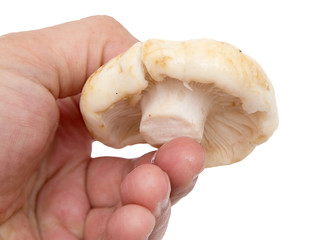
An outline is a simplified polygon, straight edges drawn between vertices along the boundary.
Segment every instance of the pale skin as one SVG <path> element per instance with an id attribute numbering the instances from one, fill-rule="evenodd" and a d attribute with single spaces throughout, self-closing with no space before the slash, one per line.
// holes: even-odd
<path id="1" fill-rule="evenodd" d="M 171 206 L 191 191 L 199 174 L 204 168 L 205 152 L 196 141 L 188 138 L 178 138 L 162 146 L 156 153 L 152 152 L 134 160 L 106 157 L 91 159 L 92 140 L 85 126 L 79 111 L 79 94 L 88 76 L 104 63 L 118 54 L 124 51 L 137 41 L 131 34 L 112 18 L 103 16 L 96 16 L 40 30 L 10 34 L 0 37 L 0 184 L 0 239 L 10 240 L 55 239 L 67 240 L 76 239 L 96 240 L 101 239 L 119 240 L 162 239 L 167 226 L 171 211 Z"/>

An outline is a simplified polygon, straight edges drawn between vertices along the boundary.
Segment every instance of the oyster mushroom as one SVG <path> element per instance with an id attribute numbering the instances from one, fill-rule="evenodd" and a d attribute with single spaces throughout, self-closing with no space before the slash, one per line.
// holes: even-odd
<path id="1" fill-rule="evenodd" d="M 230 164 L 242 160 L 258 145 L 266 141 L 276 129 L 278 124 L 278 117 L 274 91 L 272 86 L 262 68 L 251 58 L 230 44 L 213 40 L 202 39 L 181 42 L 158 40 L 151 40 L 137 43 L 124 53 L 111 60 L 95 72 L 88 80 L 83 89 L 80 103 L 81 111 L 87 127 L 94 138 L 111 147 L 118 148 L 139 143 L 148 143 L 154 146 L 159 146 L 177 137 L 184 136 L 193 138 L 200 142 L 206 151 L 207 156 L 206 167 Z"/>

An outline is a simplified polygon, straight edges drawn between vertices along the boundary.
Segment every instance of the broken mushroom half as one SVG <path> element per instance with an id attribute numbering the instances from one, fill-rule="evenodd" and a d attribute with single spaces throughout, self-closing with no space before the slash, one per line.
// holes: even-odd
<path id="1" fill-rule="evenodd" d="M 230 164 L 242 160 L 258 145 L 267 140 L 277 128 L 278 118 L 274 90 L 262 68 L 251 58 L 230 44 L 213 40 L 200 39 L 180 42 L 160 40 L 150 40 L 137 43 L 124 53 L 111 60 L 95 72 L 87 81 L 82 92 L 80 104 L 82 115 L 91 134 L 95 139 L 111 147 L 118 148 L 139 143 L 147 143 L 153 146 L 157 147 L 177 137 L 184 136 L 196 139 L 206 150 L 206 167 Z"/>

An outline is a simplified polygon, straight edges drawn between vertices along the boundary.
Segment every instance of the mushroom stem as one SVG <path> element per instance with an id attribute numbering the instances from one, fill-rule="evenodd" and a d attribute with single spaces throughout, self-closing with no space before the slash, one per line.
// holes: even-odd
<path id="1" fill-rule="evenodd" d="M 188 84 L 178 80 L 169 79 L 153 85 L 149 89 L 144 95 L 141 102 L 142 116 L 140 127 L 140 131 L 146 142 L 154 146 L 158 146 L 178 137 L 185 136 L 193 138 L 200 142 L 202 139 L 206 118 L 210 107 L 210 94 L 206 93 L 201 87 L 194 85 L 192 87 Z"/>

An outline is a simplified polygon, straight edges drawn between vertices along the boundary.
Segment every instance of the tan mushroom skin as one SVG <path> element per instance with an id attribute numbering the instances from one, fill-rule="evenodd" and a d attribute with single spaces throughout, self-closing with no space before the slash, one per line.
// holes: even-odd
<path id="1" fill-rule="evenodd" d="M 148 143 L 154 146 L 159 146 L 168 141 L 180 136 L 186 136 L 194 138 L 205 148 L 207 156 L 206 167 L 230 164 L 242 160 L 259 144 L 263 143 L 271 136 L 278 126 L 278 116 L 273 86 L 258 63 L 235 47 L 227 43 L 204 39 L 179 42 L 160 40 L 151 40 L 137 43 L 124 53 L 111 60 L 95 72 L 88 80 L 83 89 L 80 103 L 81 111 L 87 127 L 94 138 L 111 147 L 118 148 L 139 143 Z"/>

